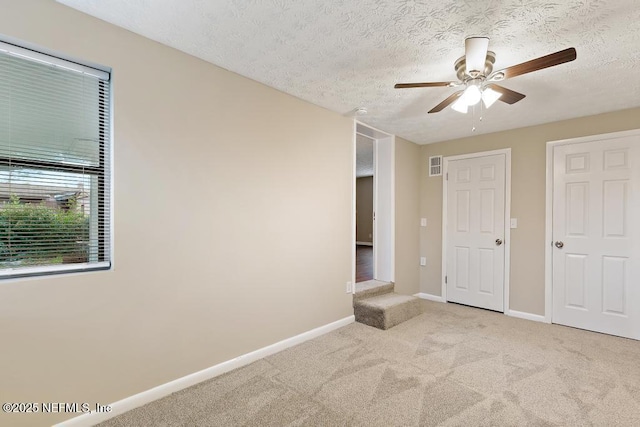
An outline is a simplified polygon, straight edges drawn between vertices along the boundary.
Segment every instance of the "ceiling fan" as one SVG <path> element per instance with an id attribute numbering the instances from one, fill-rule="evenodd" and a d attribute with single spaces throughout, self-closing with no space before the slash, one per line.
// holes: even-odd
<path id="1" fill-rule="evenodd" d="M 465 39 L 465 55 L 454 62 L 454 66 L 458 80 L 449 82 L 397 83 L 394 88 L 439 87 L 457 87 L 464 86 L 464 89 L 455 92 L 433 108 L 427 113 L 436 113 L 450 105 L 455 110 L 466 114 L 468 107 L 478 104 L 481 99 L 487 109 L 498 99 L 508 104 L 513 104 L 523 99 L 525 95 L 509 89 L 494 83 L 510 78 L 575 60 L 576 56 L 576 48 L 569 48 L 494 72 L 493 67 L 496 57 L 494 52 L 488 50 L 489 37 L 470 37 Z"/>

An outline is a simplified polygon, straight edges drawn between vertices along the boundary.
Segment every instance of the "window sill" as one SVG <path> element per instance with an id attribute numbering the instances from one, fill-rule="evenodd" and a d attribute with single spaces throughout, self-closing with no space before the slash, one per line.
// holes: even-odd
<path id="1" fill-rule="evenodd" d="M 106 262 L 92 263 L 82 263 L 62 265 L 15 268 L 9 268 L 0 270 L 0 280 L 20 278 L 31 277 L 38 277 L 72 273 L 94 271 L 103 270 L 107 270 L 111 268 L 111 263 L 107 261 Z"/>

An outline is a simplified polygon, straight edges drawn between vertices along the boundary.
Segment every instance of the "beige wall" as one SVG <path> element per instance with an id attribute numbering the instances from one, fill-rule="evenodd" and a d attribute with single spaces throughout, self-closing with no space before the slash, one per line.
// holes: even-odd
<path id="1" fill-rule="evenodd" d="M 395 288 L 397 293 L 412 295 L 419 292 L 420 270 L 419 262 L 420 236 L 419 224 L 420 202 L 419 195 L 420 191 L 421 151 L 420 146 L 396 136 L 395 141 L 395 196 L 396 200 L 395 215 Z"/>
<path id="2" fill-rule="evenodd" d="M 544 314 L 545 178 L 546 142 L 551 141 L 632 129 L 640 127 L 640 108 L 594 116 L 444 142 L 421 147 L 421 216 L 428 218 L 428 227 L 421 230 L 421 254 L 427 257 L 427 266 L 421 270 L 420 281 L 421 292 L 441 296 L 442 177 L 428 177 L 427 161 L 429 156 L 440 155 L 448 156 L 510 147 L 512 151 L 511 217 L 518 219 L 518 228 L 511 231 L 510 309 L 540 315 Z"/>
<path id="3" fill-rule="evenodd" d="M 114 68 L 114 180 L 115 268 L 111 271 L 0 283 L 0 367 L 0 402 L 98 402 L 107 404 L 325 324 L 352 315 L 351 295 L 345 293 L 345 283 L 351 280 L 353 121 L 80 13 L 49 0 L 0 0 L 0 33 Z M 48 425 L 73 415 L 0 415 L 0 425 Z"/>
<path id="4" fill-rule="evenodd" d="M 373 177 L 361 177 L 356 180 L 356 241 L 361 242 L 373 242 L 372 233 L 373 235 Z"/>

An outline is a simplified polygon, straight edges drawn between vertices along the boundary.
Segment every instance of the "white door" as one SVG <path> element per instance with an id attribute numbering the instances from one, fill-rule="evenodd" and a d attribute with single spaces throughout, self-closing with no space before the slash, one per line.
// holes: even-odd
<path id="1" fill-rule="evenodd" d="M 505 153 L 487 156 L 447 161 L 447 217 L 446 240 L 446 296 L 448 301 L 504 312 L 505 244 L 505 196 L 506 158 Z"/>
<path id="2" fill-rule="evenodd" d="M 640 136 L 636 135 L 558 146 L 553 148 L 553 211 L 552 218 L 553 252 L 552 261 L 553 301 L 552 322 L 640 340 Z"/>

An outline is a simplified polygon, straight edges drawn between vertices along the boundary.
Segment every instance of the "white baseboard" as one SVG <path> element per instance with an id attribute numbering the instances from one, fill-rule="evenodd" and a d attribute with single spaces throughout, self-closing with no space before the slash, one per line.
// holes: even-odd
<path id="1" fill-rule="evenodd" d="M 545 322 L 545 316 L 534 314 L 523 312 L 512 310 L 506 310 L 504 314 L 513 317 L 539 322 Z"/>
<path id="2" fill-rule="evenodd" d="M 427 300 L 438 302 L 442 302 L 442 303 L 446 302 L 444 298 L 443 297 L 425 293 L 418 293 L 413 295 L 416 296 L 416 297 Z"/>
<path id="3" fill-rule="evenodd" d="M 354 322 L 355 318 L 353 315 L 303 333 L 268 346 L 194 373 L 158 386 L 108 405 L 113 409 L 108 413 L 98 413 L 94 412 L 86 414 L 67 420 L 55 425 L 54 427 L 79 427 L 92 426 L 168 395 L 251 363 L 291 347 L 325 334 Z"/>
<path id="4" fill-rule="evenodd" d="M 550 323 L 546 321 L 545 316 L 523 312 L 512 310 L 505 310 L 504 314 L 508 316 L 539 322 Z M 446 302 L 443 297 L 425 293 L 418 293 L 413 295 L 422 299 L 443 303 Z"/>
<path id="5" fill-rule="evenodd" d="M 372 248 L 373 244 L 372 242 L 364 242 L 356 241 L 356 245 L 371 246 Z"/>

